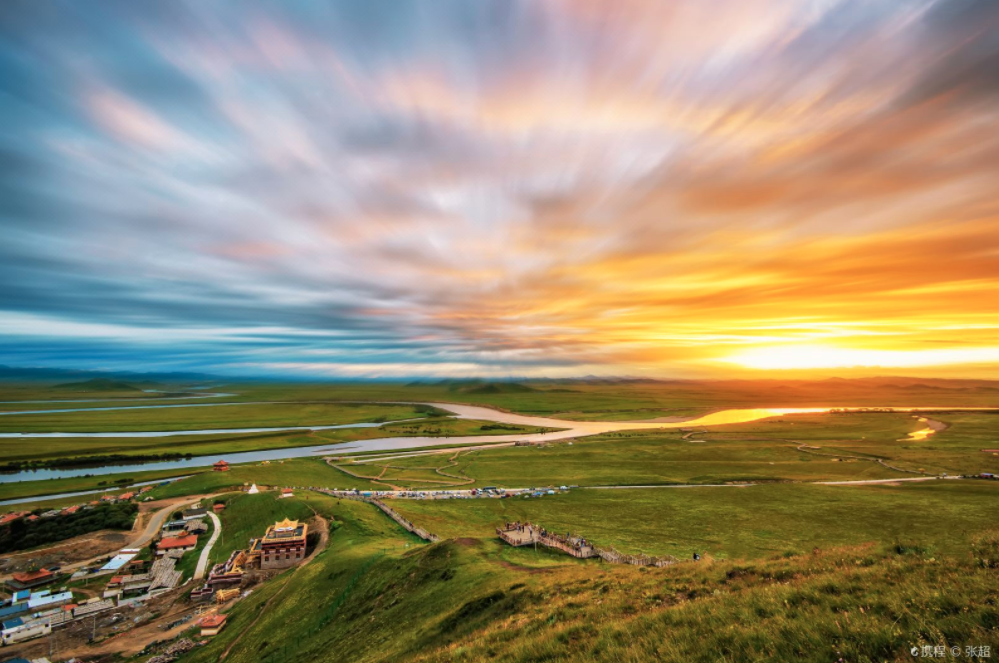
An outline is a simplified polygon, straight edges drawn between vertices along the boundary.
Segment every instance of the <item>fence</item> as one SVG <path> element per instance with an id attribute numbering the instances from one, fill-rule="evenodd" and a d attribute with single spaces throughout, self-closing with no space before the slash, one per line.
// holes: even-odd
<path id="1" fill-rule="evenodd" d="M 416 526 L 410 521 L 404 518 L 393 509 L 377 498 L 362 498 L 363 500 L 375 505 L 406 530 L 414 534 L 425 541 L 435 542 L 439 541 L 439 537 L 436 535 Z"/>
<path id="2" fill-rule="evenodd" d="M 418 527 L 403 517 L 393 509 L 377 498 L 372 497 L 343 495 L 327 489 L 317 488 L 315 490 L 343 499 L 349 499 L 366 502 L 374 505 L 385 513 L 403 528 L 417 536 L 423 540 L 430 542 L 436 542 L 440 540 L 438 536 L 422 528 Z"/>

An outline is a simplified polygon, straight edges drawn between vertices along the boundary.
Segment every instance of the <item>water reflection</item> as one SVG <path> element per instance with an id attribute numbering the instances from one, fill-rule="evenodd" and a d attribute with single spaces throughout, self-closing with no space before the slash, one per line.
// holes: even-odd
<path id="1" fill-rule="evenodd" d="M 620 431 L 670 429 L 745 423 L 774 417 L 813 413 L 878 411 L 882 412 L 959 411 L 995 411 L 999 408 L 930 408 L 872 408 L 866 407 L 844 408 L 813 407 L 805 408 L 752 408 L 723 410 L 699 417 L 667 422 L 599 422 L 571 421 L 504 412 L 487 407 L 434 402 L 412 403 L 436 407 L 451 412 L 457 418 L 560 429 L 546 433 L 478 436 L 432 437 L 392 437 L 301 447 L 274 449 L 227 454 L 224 458 L 232 464 L 353 452 L 392 451 L 451 445 L 475 445 L 521 441 L 552 441 Z M 91 468 L 25 470 L 0 476 L 0 483 L 81 476 L 88 474 L 111 474 L 136 471 L 185 469 L 211 466 L 217 458 L 215 455 L 135 464 L 117 464 Z M 379 427 L 385 424 L 350 424 L 338 426 L 313 426 L 282 428 L 260 428 L 130 433 L 105 433 L 77 434 L 57 433 L 3 434 L 4 437 L 162 437 L 226 432 L 233 433 L 271 431 L 320 430 L 356 427 Z"/>

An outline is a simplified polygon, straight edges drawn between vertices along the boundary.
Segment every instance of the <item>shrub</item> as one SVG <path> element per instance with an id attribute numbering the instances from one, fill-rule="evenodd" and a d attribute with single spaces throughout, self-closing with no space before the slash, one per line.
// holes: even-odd
<path id="1" fill-rule="evenodd" d="M 103 529 L 130 529 L 138 509 L 136 504 L 128 502 L 114 504 L 100 505 L 88 510 L 82 510 L 72 514 L 61 515 L 29 522 L 23 519 L 18 519 L 0 528 L 0 553 L 6 553 L 18 550 L 28 549 L 56 542 Z"/>
<path id="2" fill-rule="evenodd" d="M 999 531 L 989 531 L 974 537 L 972 541 L 972 556 L 975 564 L 980 567 L 991 569 L 999 568 Z"/>

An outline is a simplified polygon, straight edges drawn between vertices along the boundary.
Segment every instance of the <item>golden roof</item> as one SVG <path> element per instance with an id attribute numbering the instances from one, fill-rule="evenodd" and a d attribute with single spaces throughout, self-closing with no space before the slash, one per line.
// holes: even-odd
<path id="1" fill-rule="evenodd" d="M 296 530 L 299 524 L 297 520 L 292 520 L 285 518 L 284 520 L 276 523 L 274 527 L 277 530 Z"/>

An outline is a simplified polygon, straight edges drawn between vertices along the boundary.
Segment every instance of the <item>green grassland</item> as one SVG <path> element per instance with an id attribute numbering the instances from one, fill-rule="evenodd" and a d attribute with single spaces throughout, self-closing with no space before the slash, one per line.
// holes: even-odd
<path id="1" fill-rule="evenodd" d="M 83 399 L 94 402 L 78 404 L 82 406 L 99 406 L 103 404 L 97 401 L 107 400 L 106 406 L 121 405 L 118 400 L 125 399 L 134 400 L 138 405 L 178 396 L 199 395 L 199 391 L 189 391 L 183 386 L 170 387 L 160 385 L 158 388 L 167 393 L 147 392 L 140 389 L 128 388 L 116 390 L 101 389 L 97 390 L 89 390 L 84 387 L 74 388 L 61 388 L 57 385 L 40 383 L 16 383 L 0 382 L 0 406 L 0 410 L 42 409 L 50 406 L 42 403 L 32 403 L 18 404 L 16 401 L 37 401 L 41 400 L 64 401 L 77 401 Z M 76 407 L 76 404 L 65 403 L 53 407 Z M 5 401 L 15 401 L 11 404 Z"/>
<path id="2" fill-rule="evenodd" d="M 817 407 L 856 406 L 999 406 L 999 385 L 984 381 L 948 381 L 944 383 L 906 378 L 880 378 L 849 380 L 811 380 L 647 381 L 588 381 L 497 383 L 448 381 L 410 384 L 390 383 L 305 384 L 255 383 L 223 385 L 212 390 L 236 394 L 222 399 L 226 402 L 279 401 L 435 401 L 487 405 L 527 414 L 554 415 L 568 419 L 612 420 L 653 418 L 670 415 L 692 415 L 718 409 L 744 407 L 812 406 Z M 37 385 L 0 384 L 0 401 L 82 398 L 133 398 L 167 403 L 162 394 L 131 391 L 119 393 L 99 392 L 74 392 Z M 19 405 L 1 404 L 0 409 L 23 409 Z M 35 404 L 29 409 L 45 409 L 45 405 Z M 81 407 L 101 404 L 80 403 Z"/>
<path id="3" fill-rule="evenodd" d="M 152 499 L 223 492 L 228 504 L 212 561 L 219 561 L 282 516 L 307 520 L 314 511 L 336 521 L 328 548 L 304 567 L 283 571 L 228 608 L 231 621 L 222 634 L 183 656 L 182 663 L 224 661 L 520 661 L 911 660 L 910 646 L 999 645 L 999 597 L 994 570 L 980 561 L 999 559 L 995 520 L 999 483 L 969 479 L 835 487 L 811 482 L 907 478 L 919 473 L 975 474 L 999 469 L 996 456 L 981 451 L 999 447 L 999 415 L 945 411 L 930 416 L 951 426 L 922 441 L 907 437 L 924 425 L 905 413 L 796 415 L 710 428 L 705 433 L 671 429 L 613 433 L 535 447 L 502 447 L 411 456 L 373 453 L 337 458 L 336 465 L 367 478 L 355 478 L 315 457 L 238 465 L 228 472 L 199 471 L 148 493 Z M 200 427 L 313 424 L 334 412 L 381 418 L 409 405 L 344 405 L 335 401 L 456 401 L 569 419 L 627 420 L 759 406 L 995 406 L 996 388 L 980 382 L 931 383 L 876 381 L 766 382 L 570 382 L 307 385 L 225 385 L 233 402 L 282 401 L 282 405 L 184 408 L 126 413 L 128 430 Z M 39 459 L 108 453 L 227 453 L 258 448 L 332 444 L 369 437 L 488 435 L 511 433 L 482 422 L 431 417 L 376 429 L 142 440 L 38 440 L 27 453 L 22 439 L 0 451 Z M 566 493 L 538 498 L 390 501 L 403 516 L 446 539 L 430 546 L 408 534 L 371 505 L 299 490 L 293 499 L 231 493 L 246 485 L 383 489 L 389 484 L 432 490 L 443 486 L 450 474 L 459 487 L 581 485 Z M 689 558 L 695 550 L 707 558 L 659 570 L 575 560 L 552 551 L 505 547 L 494 534 L 494 526 L 509 520 L 530 520 L 628 552 Z M 117 477 L 107 476 L 0 485 L 0 497 L 84 489 Z M 84 413 L 73 421 L 123 427 L 117 411 Z M 598 488 L 753 482 L 749 487 Z M 31 415 L 40 427 L 69 421 L 55 415 Z M 167 475 L 138 471 L 126 475 L 135 482 Z M 183 559 L 193 572 L 197 553 Z M 12 415 L 6 426 L 29 420 Z M 976 541 L 991 530 L 991 543 Z"/>
<path id="4" fill-rule="evenodd" d="M 999 414 L 973 413 L 942 413 L 932 418 L 951 424 L 950 427 L 918 443 L 905 443 L 898 457 L 916 465 L 946 469 L 953 473 L 970 474 L 984 472 L 999 473 L 999 453 L 983 451 L 989 449 L 999 450 Z"/>
<path id="5" fill-rule="evenodd" d="M 287 571 L 260 587 L 233 608 L 231 622 L 222 634 L 185 657 L 183 661 L 216 661 L 223 650 L 233 645 L 227 661 L 293 660 L 301 655 L 316 660 L 328 660 L 331 651 L 335 651 L 340 660 L 357 660 L 349 655 L 352 646 L 341 639 L 348 639 L 361 644 L 391 637 L 389 632 L 374 634 L 360 625 L 361 619 L 348 625 L 342 615 L 378 612 L 379 606 L 355 602 L 352 590 L 367 579 L 365 574 L 380 564 L 393 564 L 404 560 L 406 552 L 423 547 L 416 538 L 400 529 L 390 520 L 370 505 L 344 500 L 342 504 L 326 496 L 309 496 L 307 503 L 323 515 L 334 518 L 341 525 L 332 535 L 328 546 L 310 565 Z M 400 619 L 393 630 L 399 632 L 408 630 L 404 620 Z M 330 648 L 330 642 L 338 642 L 335 648 Z M 405 582 L 405 576 L 399 574 L 398 579 Z"/>
<path id="6" fill-rule="evenodd" d="M 841 462 L 830 458 L 810 456 L 797 451 L 795 445 L 782 441 L 736 441 L 693 443 L 683 440 L 680 433 L 646 433 L 642 432 L 616 438 L 582 438 L 572 444 L 558 443 L 543 447 L 510 447 L 468 452 L 460 457 L 461 462 L 455 470 L 477 480 L 473 486 L 496 485 L 513 488 L 567 484 L 590 485 L 651 485 L 675 483 L 701 483 L 797 481 L 826 479 L 845 480 L 896 478 L 904 475 L 889 470 L 875 463 L 856 461 Z M 393 460 L 392 465 L 429 465 L 428 457 Z"/>
<path id="7" fill-rule="evenodd" d="M 692 416 L 719 409 L 751 407 L 939 406 L 999 406 L 999 386 L 994 382 L 949 382 L 944 385 L 926 384 L 922 381 L 904 378 L 798 381 L 781 380 L 584 382 L 524 382 L 525 389 L 489 389 L 490 384 L 448 382 L 437 384 L 349 384 L 285 385 L 274 384 L 226 385 L 224 391 L 237 392 L 240 396 L 227 400 L 387 400 L 448 402 L 486 405 L 526 414 L 555 416 L 567 419 L 604 420 L 646 419 L 673 415 Z"/>
<path id="8" fill-rule="evenodd" d="M 925 644 L 995 646 L 999 641 L 995 571 L 976 565 L 967 542 L 954 561 L 935 558 L 911 541 L 892 547 L 865 546 L 839 547 L 754 561 L 684 563 L 664 569 L 644 569 L 573 560 L 550 552 L 506 548 L 494 539 L 452 539 L 430 546 L 415 541 L 369 505 L 316 496 L 308 504 L 341 523 L 327 549 L 306 567 L 286 571 L 231 607 L 227 629 L 180 659 L 185 663 L 216 661 L 250 662 L 350 660 L 355 661 L 599 661 L 830 660 L 911 660 L 909 648 Z M 982 556 L 991 556 L 994 540 Z"/>
<path id="9" fill-rule="evenodd" d="M 498 485 L 508 487 L 573 484 L 584 485 L 652 485 L 678 483 L 766 482 L 887 479 L 913 476 L 875 462 L 880 459 L 892 467 L 929 473 L 972 474 L 999 469 L 999 457 L 981 452 L 991 430 L 999 424 L 998 415 L 951 413 L 935 416 L 954 425 L 924 441 L 907 440 L 908 434 L 926 426 L 907 414 L 808 414 L 714 427 L 688 434 L 679 429 L 655 431 L 626 431 L 554 443 L 541 447 L 503 447 L 462 453 L 451 465 L 451 453 L 372 461 L 368 470 L 351 469 L 363 475 L 377 475 L 382 466 L 391 466 L 382 478 L 409 476 L 431 478 L 435 467 L 476 480 L 470 486 Z M 422 468 L 415 475 L 396 468 Z"/>
<path id="10" fill-rule="evenodd" d="M 999 457 L 980 451 L 989 446 L 998 415 L 971 413 L 947 413 L 934 416 L 953 425 L 924 441 L 905 440 L 909 433 L 925 426 L 906 414 L 797 415 L 748 423 L 712 427 L 706 432 L 695 432 L 685 439 L 682 430 L 620 432 L 578 439 L 572 444 L 556 443 L 543 447 L 507 447 L 462 453 L 452 465 L 453 451 L 346 466 L 359 475 L 377 477 L 383 464 L 393 466 L 382 478 L 401 480 L 394 485 L 431 488 L 436 485 L 405 479 L 445 480 L 431 468 L 476 480 L 469 487 L 492 485 L 527 487 L 537 485 L 652 485 L 672 483 L 701 483 L 887 479 L 911 476 L 874 462 L 880 458 L 895 467 L 932 473 L 971 474 L 999 469 Z M 202 468 L 181 471 L 198 473 L 199 478 L 165 489 L 173 494 L 196 482 L 206 489 L 250 482 L 298 485 L 293 479 L 276 473 L 281 464 L 249 465 L 221 475 Z M 211 440 L 197 443 L 199 452 L 220 454 L 257 448 L 265 444 L 275 447 L 340 442 L 348 431 L 324 431 L 322 435 L 283 435 L 262 439 Z M 388 425 L 381 429 L 351 431 L 361 436 L 428 435 L 435 432 L 456 435 L 496 432 L 482 430 L 482 421 L 432 419 L 418 423 Z M 120 475 L 0 484 L 0 499 L 82 490 L 117 481 Z M 313 459 L 292 459 L 290 467 L 310 467 L 307 485 L 383 490 L 387 485 L 352 478 Z M 139 481 L 178 475 L 176 471 L 142 472 L 139 465 L 124 477 Z M 798 450 L 803 444 L 817 449 Z"/>
<path id="11" fill-rule="evenodd" d="M 344 476 L 319 459 L 313 457 L 270 462 L 265 464 L 257 463 L 232 466 L 228 472 L 205 471 L 166 485 L 157 487 L 147 494 L 155 499 L 160 499 L 190 495 L 226 492 L 256 483 L 260 486 L 299 486 L 303 485 L 328 486 L 334 479 Z"/>
<path id="12" fill-rule="evenodd" d="M 314 431 L 225 434 L 144 438 L 97 438 L 71 437 L 28 439 L 6 438 L 0 440 L 0 456 L 8 463 L 29 463 L 41 461 L 50 464 L 82 462 L 88 458 L 112 455 L 138 457 L 137 460 L 152 460 L 164 454 L 205 455 L 221 455 L 266 449 L 276 449 L 339 443 L 388 437 L 446 437 L 472 435 L 480 436 L 519 434 L 542 432 L 550 429 L 528 426 L 505 426 L 500 428 L 489 422 L 432 417 L 420 422 L 389 424 L 376 428 L 349 429 Z"/>
<path id="13" fill-rule="evenodd" d="M 0 431 L 13 432 L 92 432 L 145 431 L 322 425 L 380 422 L 425 417 L 419 406 L 363 403 L 291 403 L 263 404 L 245 403 L 228 405 L 195 405 L 157 409 L 127 409 L 21 415 L 6 415 L 0 418 Z"/>
<path id="14" fill-rule="evenodd" d="M 0 402 L 0 412 L 38 412 L 42 413 L 52 410 L 77 409 L 97 410 L 101 408 L 124 408 L 155 405 L 187 405 L 238 402 L 235 398 L 187 398 L 188 394 L 179 393 L 174 396 L 147 394 L 143 396 L 124 396 L 120 394 L 107 397 L 103 394 L 75 394 L 71 400 L 52 400 L 53 394 L 50 390 L 39 394 L 37 403 L 33 400 L 6 402 Z M 12 414 L 2 416 L 21 416 Z M 31 416 L 43 416 L 40 414 Z"/>
<path id="15" fill-rule="evenodd" d="M 295 486 L 299 485 L 374 490 L 385 487 L 353 478 L 331 467 L 319 458 L 298 458 L 268 462 L 234 465 L 229 472 L 213 472 L 211 467 L 175 470 L 138 471 L 121 474 L 101 475 L 0 484 L 0 499 L 12 499 L 20 497 L 39 497 L 31 503 L 0 506 L 0 512 L 27 510 L 40 506 L 51 508 L 79 503 L 94 498 L 90 496 L 67 497 L 56 500 L 45 500 L 44 496 L 65 492 L 99 490 L 117 485 L 117 481 L 131 483 L 176 477 L 180 473 L 189 477 L 154 489 L 144 496 L 156 499 L 210 493 L 251 484 L 282 486 Z"/>
<path id="16" fill-rule="evenodd" d="M 940 554 L 954 554 L 966 545 L 971 535 L 994 524 L 999 495 L 999 484 L 982 481 L 936 481 L 886 485 L 838 486 L 795 484 L 778 484 L 735 487 L 624 489 L 576 489 L 564 494 L 534 498 L 485 499 L 430 501 L 392 500 L 392 506 L 410 520 L 443 537 L 491 537 L 495 527 L 507 521 L 530 520 L 554 530 L 575 532 L 605 546 L 612 545 L 625 552 L 690 557 L 694 551 L 720 558 L 752 558 L 792 551 L 805 552 L 812 549 L 866 543 L 888 544 L 898 539 L 914 538 Z"/>
<path id="17" fill-rule="evenodd" d="M 692 564 L 645 573 L 631 569 L 562 570 L 542 575 L 513 574 L 502 589 L 463 595 L 464 602 L 444 618 L 432 621 L 442 641 L 433 651 L 415 653 L 408 661 L 628 661 L 912 661 L 911 648 L 926 645 L 958 646 L 987 643 L 994 651 L 997 640 L 996 590 L 989 571 L 966 563 L 951 565 L 921 556 L 884 553 L 866 548 L 845 548 L 812 555 L 748 564 Z M 391 656 L 374 656 L 354 660 L 392 660 Z M 462 549 L 454 563 L 471 556 Z"/>
<path id="18" fill-rule="evenodd" d="M 158 470 L 154 471 L 140 471 L 118 474 L 110 474 L 6 483 L 0 483 L 0 499 L 15 499 L 21 497 L 38 497 L 65 492 L 75 492 L 91 490 L 98 491 L 128 485 L 134 483 L 168 478 L 178 476 L 178 472 L 174 470 Z M 15 509 L 12 505 L 0 506 L 0 512 Z M 76 497 L 74 503 L 88 499 L 85 497 Z M 18 505 L 18 509 L 24 508 Z"/>

